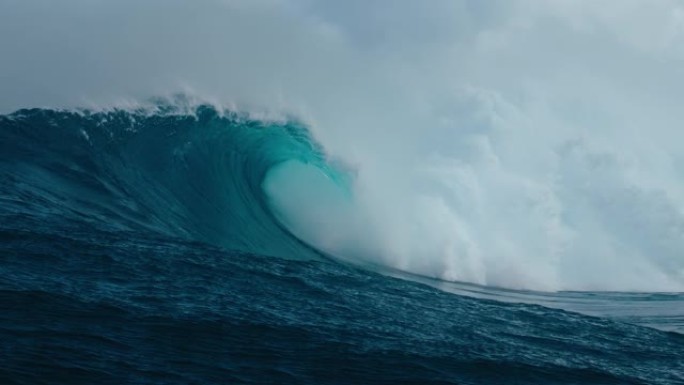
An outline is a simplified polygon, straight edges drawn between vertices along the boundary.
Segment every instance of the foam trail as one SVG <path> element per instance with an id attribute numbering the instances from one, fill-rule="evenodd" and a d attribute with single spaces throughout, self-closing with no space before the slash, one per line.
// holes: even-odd
<path id="1" fill-rule="evenodd" d="M 325 178 L 293 164 L 274 172 L 265 186 L 284 223 L 308 243 L 345 258 L 370 261 L 428 276 L 507 287 L 541 289 L 684 291 L 684 189 L 681 121 L 684 83 L 680 65 L 684 54 L 684 10 L 678 1 L 571 2 L 559 0 L 542 3 L 522 0 L 488 3 L 473 1 L 398 2 L 389 10 L 381 0 L 335 4 L 302 0 L 167 2 L 162 7 L 154 2 L 124 1 L 103 5 L 85 1 L 23 2 L 9 0 L 0 5 L 0 42 L 4 59 L 0 64 L 0 108 L 5 110 L 36 105 L 112 104 L 116 101 L 187 90 L 222 104 L 261 111 L 283 111 L 304 118 L 328 153 L 356 171 L 349 198 L 327 183 Z"/>

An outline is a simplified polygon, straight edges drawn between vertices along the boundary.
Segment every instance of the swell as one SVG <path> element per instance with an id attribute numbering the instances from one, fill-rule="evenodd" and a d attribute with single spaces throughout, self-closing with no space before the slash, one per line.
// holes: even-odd
<path id="1" fill-rule="evenodd" d="M 169 104 L 159 103 L 153 109 L 115 110 L 98 112 L 39 109 L 22 110 L 0 118 L 0 163 L 3 186 L 0 190 L 2 216 L 7 223 L 31 218 L 48 222 L 58 228 L 76 222 L 116 231 L 149 231 L 163 235 L 204 242 L 243 252 L 290 258 L 318 258 L 320 254 L 299 240 L 280 224 L 272 212 L 262 186 L 270 170 L 285 162 L 292 161 L 320 168 L 324 172 L 331 172 L 321 149 L 303 125 L 295 121 L 270 121 L 254 119 L 245 114 L 222 110 L 206 105 L 185 109 Z"/>
<path id="2" fill-rule="evenodd" d="M 545 253 L 529 254 L 529 260 L 511 260 L 494 253 L 478 255 L 457 240 L 468 219 L 453 223 L 445 219 L 440 200 L 417 201 L 419 211 L 405 210 L 405 198 L 415 198 L 410 191 L 402 196 L 402 183 L 374 188 L 389 179 L 377 171 L 355 176 L 345 165 L 330 160 L 304 124 L 294 119 L 264 119 L 203 104 L 188 107 L 186 101 L 158 101 L 149 107 L 95 111 L 79 110 L 23 109 L 9 115 L 0 115 L 0 230 L 49 234 L 89 230 L 138 232 L 201 242 L 247 253 L 297 259 L 316 259 L 327 255 L 387 274 L 399 269 L 404 277 L 478 283 L 486 287 L 509 287 L 510 278 L 525 279 L 525 285 L 512 287 L 530 290 L 555 269 L 580 278 L 589 270 L 576 270 L 569 261 L 545 260 Z M 644 279 L 646 287 L 657 287 L 663 282 Z M 496 272 L 505 272 L 504 280 L 497 280 Z M 571 255 L 582 261 L 583 254 Z M 618 265 L 609 266 L 618 273 Z"/>

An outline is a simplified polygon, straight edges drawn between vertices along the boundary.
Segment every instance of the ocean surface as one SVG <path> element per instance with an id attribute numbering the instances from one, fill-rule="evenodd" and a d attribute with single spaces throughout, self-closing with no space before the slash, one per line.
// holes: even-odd
<path id="1" fill-rule="evenodd" d="M 160 103 L 151 108 L 106 111 L 27 109 L 0 117 L 0 384 L 617 384 L 684 384 L 684 293 L 532 292 L 441 281 L 373 265 L 355 264 L 323 252 L 295 237 L 272 207 L 272 202 L 263 187 L 273 170 L 290 161 L 316 168 L 344 191 L 353 175 L 329 162 L 305 125 L 294 120 L 271 121 L 203 105 L 188 110 Z"/>

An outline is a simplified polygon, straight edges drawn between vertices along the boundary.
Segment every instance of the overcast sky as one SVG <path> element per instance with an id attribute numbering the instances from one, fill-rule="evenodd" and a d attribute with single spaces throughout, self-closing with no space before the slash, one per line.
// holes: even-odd
<path id="1" fill-rule="evenodd" d="M 186 87 L 224 99 L 272 104 L 272 98 L 296 98 L 305 104 L 319 97 L 328 86 L 367 87 L 367 79 L 377 86 L 425 88 L 442 92 L 465 85 L 518 89 L 538 81 L 562 81 L 561 74 L 571 71 L 588 83 L 588 77 L 607 78 L 633 82 L 635 87 L 674 93 L 682 84 L 679 61 L 684 57 L 682 3 L 675 0 L 637 1 L 633 0 L 593 1 L 481 1 L 435 0 L 428 3 L 413 0 L 327 1 L 303 0 L 119 0 L 1 0 L 0 5 L 0 49 L 4 58 L 0 63 L 0 108 L 4 110 L 40 105 L 89 102 L 178 91 Z"/>

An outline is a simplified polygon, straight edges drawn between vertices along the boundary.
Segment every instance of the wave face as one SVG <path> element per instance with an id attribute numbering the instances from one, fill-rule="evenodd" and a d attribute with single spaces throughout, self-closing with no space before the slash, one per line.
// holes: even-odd
<path id="1" fill-rule="evenodd" d="M 285 162 L 293 162 L 331 174 L 320 149 L 303 126 L 296 123 L 259 121 L 234 113 L 222 113 L 210 106 L 200 106 L 184 113 L 177 107 L 160 104 L 151 111 L 72 112 L 47 110 L 24 110 L 2 118 L 2 150 L 12 167 L 5 174 L 5 185 L 21 191 L 33 206 L 44 202 L 46 210 L 62 209 L 65 217 L 80 216 L 92 222 L 104 221 L 112 229 L 133 231 L 143 229 L 164 235 L 204 242 L 235 250 L 287 258 L 316 258 L 320 255 L 290 235 L 274 218 L 261 185 L 273 168 Z M 26 203 L 15 201 L 9 203 L 21 205 Z"/>
<path id="2" fill-rule="evenodd" d="M 356 219 L 354 170 L 327 158 L 304 125 L 288 120 L 266 120 L 204 106 L 186 108 L 162 103 L 146 109 L 93 112 L 32 109 L 0 117 L 0 338 L 0 382 L 11 384 L 84 383 L 112 384 L 263 383 L 419 383 L 678 384 L 683 379 L 684 319 L 680 311 L 684 296 L 676 294 L 627 295 L 592 293 L 547 294 L 498 290 L 436 281 L 387 270 L 382 273 L 329 259 L 329 249 L 317 249 L 295 235 L 330 229 L 331 216 Z"/>

